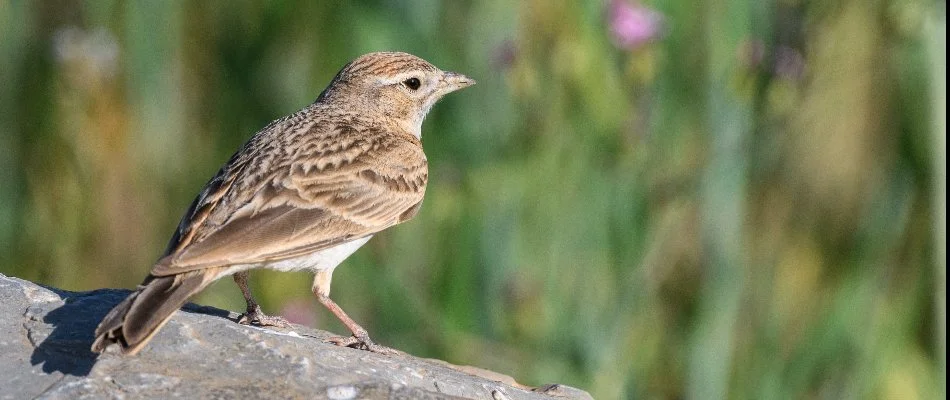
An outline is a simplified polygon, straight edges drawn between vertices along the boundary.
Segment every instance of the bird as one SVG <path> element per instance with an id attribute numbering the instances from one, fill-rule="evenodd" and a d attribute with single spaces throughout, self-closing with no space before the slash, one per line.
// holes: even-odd
<path id="1" fill-rule="evenodd" d="M 328 343 L 386 354 L 399 352 L 378 344 L 329 297 L 332 274 L 335 268 L 377 233 L 415 217 L 421 207 L 428 179 L 428 165 L 421 141 L 422 122 L 434 104 L 447 94 L 475 84 L 474 80 L 459 73 L 444 71 L 419 57 L 403 52 L 374 52 L 358 57 L 344 66 L 313 103 L 292 114 L 274 121 L 257 132 L 228 160 L 198 194 L 182 218 L 167 247 L 141 284 L 105 315 L 95 331 L 92 351 L 99 353 L 115 343 L 125 355 L 137 354 L 190 298 L 216 280 L 232 275 L 248 306 L 238 323 L 267 326 L 287 326 L 285 319 L 264 314 L 248 288 L 248 271 L 261 268 L 282 271 L 310 270 L 315 273 L 311 292 L 351 331 L 352 336 L 327 338 Z"/>

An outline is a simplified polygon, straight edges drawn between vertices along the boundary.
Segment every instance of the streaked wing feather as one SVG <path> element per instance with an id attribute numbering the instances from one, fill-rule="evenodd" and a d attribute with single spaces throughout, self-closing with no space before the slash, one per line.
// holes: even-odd
<path id="1" fill-rule="evenodd" d="M 163 276 L 193 270 L 223 265 L 244 264 L 288 258 L 330 247 L 365 235 L 353 236 L 368 229 L 332 215 L 321 209 L 304 209 L 284 205 L 266 210 L 251 217 L 241 219 L 223 226 L 204 240 L 185 247 L 182 251 L 163 258 L 152 271 L 152 275 Z"/>
<path id="2" fill-rule="evenodd" d="M 407 219 L 407 213 L 412 214 L 422 200 L 427 180 L 427 164 L 420 145 L 414 138 L 369 131 L 357 141 L 352 141 L 333 152 L 322 151 L 314 154 L 296 154 L 286 163 L 262 179 L 244 199 L 238 192 L 220 196 L 215 202 L 231 202 L 236 205 L 228 207 L 209 205 L 210 213 L 199 225 L 193 242 L 178 246 L 176 251 L 161 259 L 152 270 L 152 274 L 161 276 L 221 265 L 250 264 L 296 257 L 373 234 Z"/>
<path id="3" fill-rule="evenodd" d="M 201 227 L 219 203 L 221 198 L 230 191 L 232 185 L 246 164 L 237 160 L 237 153 L 206 185 L 202 191 L 191 204 L 180 222 L 178 227 L 169 242 L 162 257 L 179 251 L 186 245 L 192 242 L 197 232 L 196 228 Z"/>

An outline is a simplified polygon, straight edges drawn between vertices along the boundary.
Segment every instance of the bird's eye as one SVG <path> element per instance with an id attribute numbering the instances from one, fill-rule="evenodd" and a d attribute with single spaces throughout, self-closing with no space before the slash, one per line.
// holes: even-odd
<path id="1" fill-rule="evenodd" d="M 407 87 L 412 90 L 416 90 L 420 87 L 421 83 L 419 79 L 415 78 L 409 78 L 402 83 Z"/>

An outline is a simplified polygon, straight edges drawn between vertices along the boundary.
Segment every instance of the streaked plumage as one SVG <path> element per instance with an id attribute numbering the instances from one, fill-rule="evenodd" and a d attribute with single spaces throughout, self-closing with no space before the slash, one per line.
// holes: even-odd
<path id="1" fill-rule="evenodd" d="M 442 71 L 423 60 L 405 53 L 370 53 L 346 65 L 313 104 L 289 116 L 276 120 L 254 135 L 219 171 L 200 193 L 182 219 L 165 252 L 141 286 L 105 317 L 97 330 L 93 351 L 101 351 L 111 343 L 119 343 L 125 353 L 135 354 L 186 300 L 215 280 L 233 273 L 247 300 L 249 315 L 256 306 L 247 288 L 245 271 L 255 268 L 286 270 L 309 269 L 317 272 L 313 293 L 353 331 L 358 340 L 337 340 L 339 344 L 385 349 L 373 344 L 363 330 L 328 298 L 330 277 L 334 268 L 374 234 L 413 217 L 420 208 L 427 182 L 427 161 L 420 142 L 422 120 L 433 104 L 445 94 L 475 83 L 462 75 Z"/>

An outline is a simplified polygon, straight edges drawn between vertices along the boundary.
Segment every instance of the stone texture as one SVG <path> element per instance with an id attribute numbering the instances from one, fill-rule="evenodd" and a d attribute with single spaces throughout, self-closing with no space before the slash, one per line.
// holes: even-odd
<path id="1" fill-rule="evenodd" d="M 364 351 L 333 346 L 322 342 L 330 333 L 301 326 L 279 331 L 243 326 L 234 322 L 238 314 L 218 309 L 190 304 L 177 314 L 138 356 L 122 356 L 114 347 L 100 356 L 90 351 L 93 332 L 100 319 L 130 292 L 123 290 L 106 289 L 87 292 L 71 292 L 48 288 L 0 274 L 0 393 L 0 399 L 28 399 L 227 398 L 390 399 L 450 399 L 459 398 L 500 399 L 591 398 L 586 392 L 562 385 L 547 385 L 537 388 L 526 387 L 503 375 L 470 367 L 460 367 L 436 360 L 422 359 L 408 355 L 384 356 Z"/>

